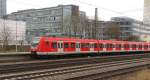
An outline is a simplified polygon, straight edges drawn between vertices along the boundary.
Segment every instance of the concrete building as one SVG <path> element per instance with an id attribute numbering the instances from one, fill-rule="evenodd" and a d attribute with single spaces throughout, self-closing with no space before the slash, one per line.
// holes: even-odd
<path id="1" fill-rule="evenodd" d="M 150 27 L 149 29 L 150 26 L 149 25 L 137 20 L 131 19 L 133 18 L 123 17 L 114 17 L 111 19 L 114 23 L 115 21 L 118 25 L 119 23 L 121 33 L 119 34 L 121 34 L 120 37 L 122 40 L 126 40 L 128 37 L 132 36 L 136 36 L 140 38 L 141 36 L 145 35 L 150 36 L 150 31 L 149 33 Z"/>
<path id="2" fill-rule="evenodd" d="M 2 17 L 2 16 L 6 15 L 6 0 L 0 0 L 0 17 Z"/>
<path id="3" fill-rule="evenodd" d="M 144 0 L 144 14 L 143 19 L 144 23 L 149 24 L 150 24 L 150 0 Z"/>
<path id="4" fill-rule="evenodd" d="M 79 9 L 79 7 L 75 5 L 57 5 L 59 6 L 47 8 L 37 9 L 24 10 L 12 13 L 8 15 L 8 19 L 18 20 L 22 20 L 26 22 L 27 28 L 27 33 L 26 31 L 27 36 L 27 40 L 30 41 L 31 38 L 37 36 L 46 35 L 44 34 L 55 35 L 60 35 L 71 36 L 75 34 L 77 35 L 81 34 L 78 31 L 81 25 L 80 24 L 80 16 L 83 16 L 83 18 L 86 14 L 84 12 L 80 12 Z"/>
<path id="5" fill-rule="evenodd" d="M 102 40 L 108 40 L 109 38 L 109 37 L 106 32 L 106 31 L 108 28 L 110 23 L 114 23 L 111 21 L 97 21 L 96 32 L 96 35 L 95 35 L 97 39 Z M 95 28 L 95 20 L 89 20 L 88 19 L 87 24 L 85 31 L 85 38 L 92 39 L 93 37 L 93 31 L 96 31 L 94 30 L 93 29 L 94 26 Z"/>
<path id="6" fill-rule="evenodd" d="M 140 39 L 143 36 L 149 36 L 150 34 L 149 30 L 150 30 L 148 26 L 150 25 L 146 24 L 142 23 L 144 22 L 139 21 L 126 17 L 114 17 L 109 21 L 99 21 L 97 22 L 96 35 L 97 39 L 104 40 L 106 40 L 111 39 L 107 32 L 108 28 L 112 26 L 109 24 L 113 24 L 112 23 L 117 25 L 119 28 L 119 37 L 117 37 L 121 40 L 128 40 L 130 37 L 135 36 L 139 37 Z M 92 29 L 94 25 L 95 27 L 95 23 L 94 20 L 88 20 L 87 25 L 85 32 L 86 33 L 85 38 L 87 38 L 91 39 L 92 37 L 93 30 Z"/>
<path id="7" fill-rule="evenodd" d="M 13 45 L 17 44 L 15 43 L 19 44 L 20 41 L 21 43 L 21 41 L 25 43 L 25 38 L 26 26 L 25 22 L 21 21 L 8 20 L 0 19 L 0 44 L 2 45 L 4 42 L 5 41 L 7 40 L 8 42 L 8 44 Z"/>

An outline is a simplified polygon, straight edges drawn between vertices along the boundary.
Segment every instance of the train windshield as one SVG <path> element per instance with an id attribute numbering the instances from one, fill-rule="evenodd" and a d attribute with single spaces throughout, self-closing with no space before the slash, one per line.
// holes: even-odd
<path id="1" fill-rule="evenodd" d="M 36 38 L 33 38 L 31 45 L 32 47 L 36 47 L 38 44 L 40 40 L 40 38 L 38 37 L 34 37 Z"/>

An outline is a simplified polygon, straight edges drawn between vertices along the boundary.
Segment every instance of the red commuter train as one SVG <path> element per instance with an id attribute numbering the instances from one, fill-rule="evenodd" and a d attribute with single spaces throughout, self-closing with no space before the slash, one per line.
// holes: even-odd
<path id="1" fill-rule="evenodd" d="M 86 39 L 82 39 L 70 38 L 66 38 L 50 37 L 37 37 L 32 41 L 31 50 L 31 54 L 38 55 L 45 55 L 43 56 L 52 55 L 60 55 L 77 54 L 104 54 L 109 53 L 109 54 L 113 53 L 114 54 L 121 53 L 125 54 L 128 53 L 132 54 L 133 53 L 145 53 L 150 51 L 150 43 L 146 42 L 135 42 L 123 41 L 107 40 L 102 40 Z"/>

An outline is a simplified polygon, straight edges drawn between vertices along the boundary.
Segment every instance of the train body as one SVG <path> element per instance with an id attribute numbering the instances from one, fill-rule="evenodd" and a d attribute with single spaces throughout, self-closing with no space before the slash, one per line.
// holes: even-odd
<path id="1" fill-rule="evenodd" d="M 102 54 L 109 53 L 122 53 L 122 52 L 124 53 L 143 52 L 143 53 L 148 52 L 150 51 L 150 43 L 146 42 L 134 42 L 124 41 L 108 40 L 100 40 L 88 39 L 84 39 L 68 38 L 60 38 L 54 37 L 39 37 L 35 39 L 34 39 L 31 46 L 31 52 L 32 54 L 41 55 L 59 55 L 76 54 L 95 54 L 95 53 L 99 54 L 104 53 Z"/>

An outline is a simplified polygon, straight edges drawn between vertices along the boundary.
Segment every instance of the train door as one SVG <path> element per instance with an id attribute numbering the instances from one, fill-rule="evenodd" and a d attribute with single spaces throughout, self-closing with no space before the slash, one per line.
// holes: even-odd
<path id="1" fill-rule="evenodd" d="M 80 47 L 80 42 L 76 42 L 76 52 L 79 53 L 80 51 L 81 45 Z"/>
<path id="2" fill-rule="evenodd" d="M 64 52 L 63 45 L 63 41 L 59 41 L 58 44 L 58 51 L 59 53 L 63 53 Z"/>
<path id="3" fill-rule="evenodd" d="M 94 52 L 94 43 L 90 43 L 90 52 Z"/>

